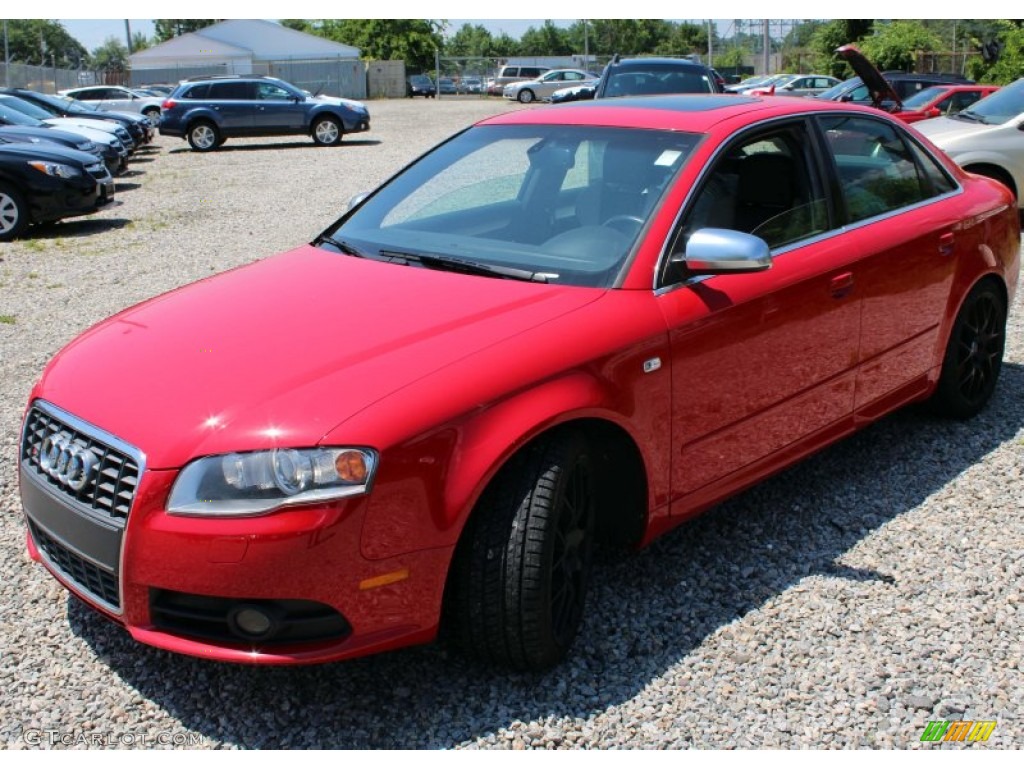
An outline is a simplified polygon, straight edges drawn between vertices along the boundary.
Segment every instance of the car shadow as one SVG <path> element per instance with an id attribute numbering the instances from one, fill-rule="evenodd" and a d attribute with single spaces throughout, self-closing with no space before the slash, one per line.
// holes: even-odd
<path id="1" fill-rule="evenodd" d="M 84 237 L 123 228 L 133 221 L 129 219 L 117 218 L 104 219 L 100 218 L 76 218 L 41 224 L 34 227 L 30 230 L 27 239 L 51 239 L 75 237 Z M 117 189 L 121 190 L 120 183 Z"/>
<path id="2" fill-rule="evenodd" d="M 156 158 L 155 156 L 141 156 L 137 153 L 130 158 L 129 163 L 133 165 L 136 164 L 141 164 L 154 162 Z"/>
<path id="3" fill-rule="evenodd" d="M 141 188 L 142 184 L 126 182 L 115 181 L 115 192 L 119 193 L 121 192 L 132 191 Z"/>
<path id="4" fill-rule="evenodd" d="M 856 544 L 888 522 L 908 512 L 1017 433 L 1024 421 L 1024 365 L 1007 364 L 991 406 L 976 418 L 962 422 L 937 419 L 919 407 L 904 409 L 726 502 L 637 553 L 602 553 L 596 565 L 586 620 L 569 661 L 544 674 L 509 673 L 466 660 L 440 643 L 342 663 L 310 667 L 264 668 L 220 664 L 175 655 L 141 645 L 73 597 L 68 598 L 69 625 L 126 684 L 160 706 L 185 727 L 212 740 L 251 747 L 374 748 L 443 748 L 492 733 L 517 721 L 542 720 L 549 717 L 584 718 L 624 703 L 697 648 L 715 631 L 739 619 L 808 577 L 821 575 L 857 582 L 895 583 L 893 574 L 849 567 L 837 561 Z"/>
<path id="5" fill-rule="evenodd" d="M 145 175 L 147 171 L 136 169 L 129 169 L 115 177 L 115 182 L 121 179 L 129 178 L 133 178 Z"/>
<path id="6" fill-rule="evenodd" d="M 381 144 L 381 140 L 365 139 L 344 139 L 341 143 L 332 147 L 319 147 L 308 140 L 293 142 L 281 142 L 266 144 L 233 144 L 229 141 L 210 154 L 219 153 L 242 152 L 290 149 L 344 149 L 345 147 L 374 146 Z M 188 146 L 170 150 L 168 154 L 189 153 L 195 152 Z"/>

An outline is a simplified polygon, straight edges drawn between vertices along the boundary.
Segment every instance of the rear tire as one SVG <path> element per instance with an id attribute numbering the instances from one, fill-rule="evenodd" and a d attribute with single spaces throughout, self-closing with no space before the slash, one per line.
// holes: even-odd
<path id="1" fill-rule="evenodd" d="M 143 111 L 143 115 L 151 120 L 155 125 L 160 121 L 161 110 L 157 108 L 151 108 Z"/>
<path id="2" fill-rule="evenodd" d="M 985 407 L 993 394 L 1001 368 L 1005 344 L 1006 306 L 1002 293 L 993 281 L 985 280 L 974 286 L 966 297 L 954 322 L 944 359 L 937 389 L 930 402 L 934 410 L 942 415 L 963 419 L 973 416 Z"/>
<path id="3" fill-rule="evenodd" d="M 190 145 L 195 151 L 204 152 L 215 150 L 219 146 L 220 134 L 216 126 L 208 121 L 200 121 L 191 125 L 188 130 L 187 138 Z"/>
<path id="4" fill-rule="evenodd" d="M 576 637 L 583 614 L 595 529 L 595 478 L 586 440 L 576 432 L 562 432 L 540 439 L 513 457 L 488 486 L 464 531 L 453 563 L 447 605 L 449 625 L 457 642 L 465 652 L 492 663 L 525 670 L 543 670 L 563 660 Z"/>
<path id="5" fill-rule="evenodd" d="M 27 229 L 29 225 L 29 211 L 26 201 L 20 192 L 10 185 L 0 184 L 0 241 L 9 241 L 21 236 Z"/>

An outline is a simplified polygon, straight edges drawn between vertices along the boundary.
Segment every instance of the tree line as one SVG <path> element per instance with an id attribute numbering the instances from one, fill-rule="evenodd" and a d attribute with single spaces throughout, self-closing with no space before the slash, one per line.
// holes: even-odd
<path id="1" fill-rule="evenodd" d="M 714 25 L 653 19 L 607 19 L 579 20 L 563 28 L 548 20 L 527 29 L 517 40 L 506 33 L 495 34 L 482 25 L 466 23 L 453 30 L 442 20 L 408 19 L 285 19 L 280 22 L 287 27 L 359 48 L 365 59 L 404 60 L 411 71 L 432 69 L 436 55 L 463 58 L 506 58 L 516 56 L 562 56 L 587 52 L 599 58 L 619 54 L 673 55 L 708 54 L 710 41 L 716 67 L 742 66 L 761 48 L 761 34 L 734 34 L 723 40 Z M 844 77 L 852 74 L 847 64 L 834 56 L 835 47 L 855 42 L 879 69 L 914 70 L 922 54 L 977 53 L 966 60 L 966 74 L 976 80 L 1001 84 L 1012 81 L 1024 73 L 1024 29 L 1022 20 L 807 20 L 793 26 L 784 37 L 771 43 L 781 53 L 783 71 L 812 71 Z M 128 66 L 129 49 L 122 38 L 112 36 L 90 53 L 58 21 L 37 19 L 8 20 L 8 44 L 12 61 L 61 67 L 123 70 Z M 218 19 L 156 19 L 152 39 L 137 31 L 132 36 L 133 52 L 216 23 Z"/>

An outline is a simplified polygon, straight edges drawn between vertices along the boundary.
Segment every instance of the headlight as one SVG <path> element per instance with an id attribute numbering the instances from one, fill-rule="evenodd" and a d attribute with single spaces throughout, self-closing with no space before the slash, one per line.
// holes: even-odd
<path id="1" fill-rule="evenodd" d="M 28 165 L 47 175 L 67 179 L 74 178 L 82 175 L 80 170 L 67 165 L 39 160 L 40 161 L 29 161 Z"/>
<path id="2" fill-rule="evenodd" d="M 201 458 L 187 465 L 174 483 L 167 506 L 169 514 L 188 516 L 249 516 L 267 513 L 282 507 L 330 500 L 366 493 L 371 485 L 377 462 L 376 452 L 360 448 L 335 448 L 297 449 L 287 448 L 247 453 L 237 453 Z"/>

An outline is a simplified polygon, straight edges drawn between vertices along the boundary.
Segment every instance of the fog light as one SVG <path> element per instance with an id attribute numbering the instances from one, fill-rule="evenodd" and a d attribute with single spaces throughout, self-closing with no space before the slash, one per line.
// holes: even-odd
<path id="1" fill-rule="evenodd" d="M 229 617 L 229 624 L 234 632 L 245 639 L 266 639 L 276 631 L 278 623 L 275 617 L 262 607 L 251 605 L 240 605 L 231 610 Z"/>

